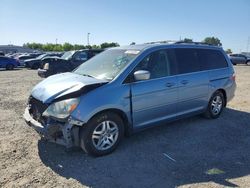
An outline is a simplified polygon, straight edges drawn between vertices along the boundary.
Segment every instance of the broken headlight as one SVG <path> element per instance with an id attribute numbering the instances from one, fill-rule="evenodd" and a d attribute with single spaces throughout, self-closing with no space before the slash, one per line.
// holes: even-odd
<path id="1" fill-rule="evenodd" d="M 43 116 L 49 116 L 54 117 L 60 119 L 64 119 L 68 117 L 71 113 L 74 109 L 75 110 L 78 105 L 80 101 L 80 99 L 78 98 L 74 98 L 70 99 L 64 100 L 58 102 L 52 103 L 43 114 Z"/>

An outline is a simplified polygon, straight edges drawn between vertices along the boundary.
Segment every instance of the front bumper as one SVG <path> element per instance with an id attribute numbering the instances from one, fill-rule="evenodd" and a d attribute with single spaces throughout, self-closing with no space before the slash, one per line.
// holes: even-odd
<path id="1" fill-rule="evenodd" d="M 65 123 L 48 123 L 44 125 L 37 121 L 30 115 L 29 111 L 29 107 L 28 106 L 25 110 L 23 117 L 25 121 L 30 127 L 34 128 L 39 135 L 49 141 L 52 142 L 62 145 L 66 146 L 68 148 L 79 146 L 79 127 L 71 124 L 67 122 Z"/>
<path id="2" fill-rule="evenodd" d="M 47 78 L 49 76 L 48 71 L 49 70 L 41 69 L 39 67 L 38 71 L 38 75 L 43 78 Z"/>
<path id="3" fill-rule="evenodd" d="M 30 68 L 30 64 L 27 62 L 25 62 L 24 65 L 25 68 Z"/>

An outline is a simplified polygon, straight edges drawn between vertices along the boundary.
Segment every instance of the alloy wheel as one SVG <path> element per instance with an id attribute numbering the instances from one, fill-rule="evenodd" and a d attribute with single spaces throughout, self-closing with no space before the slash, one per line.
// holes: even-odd
<path id="1" fill-rule="evenodd" d="M 214 115 L 215 115 L 219 114 L 222 108 L 223 101 L 221 97 L 222 96 L 216 95 L 213 99 L 211 105 L 211 110 L 213 114 Z"/>
<path id="2" fill-rule="evenodd" d="M 94 147 L 98 150 L 106 150 L 112 147 L 116 142 L 118 138 L 119 134 L 118 127 L 116 123 L 115 122 L 106 120 L 106 121 L 101 122 L 94 130 L 92 136 L 92 140 Z"/>

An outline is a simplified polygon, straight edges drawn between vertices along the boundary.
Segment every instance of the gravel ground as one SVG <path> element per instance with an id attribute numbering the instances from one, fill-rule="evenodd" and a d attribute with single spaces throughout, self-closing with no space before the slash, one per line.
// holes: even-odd
<path id="1" fill-rule="evenodd" d="M 198 116 L 171 123 L 165 126 L 153 128 L 124 139 L 119 148 L 112 154 L 104 157 L 94 158 L 87 155 L 80 150 L 66 153 L 64 147 L 42 141 L 32 128 L 28 127 L 22 119 L 26 101 L 33 86 L 41 80 L 37 75 L 36 71 L 28 70 L 0 71 L 0 187 L 137 187 L 236 187 L 250 187 L 250 92 L 250 66 L 236 66 L 238 88 L 234 99 L 230 102 L 220 118 L 215 120 L 207 120 Z"/>

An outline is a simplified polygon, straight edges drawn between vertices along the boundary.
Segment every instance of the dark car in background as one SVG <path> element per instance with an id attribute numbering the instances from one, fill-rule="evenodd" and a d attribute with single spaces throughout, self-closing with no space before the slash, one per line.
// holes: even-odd
<path id="1" fill-rule="evenodd" d="M 45 58 L 42 60 L 42 64 L 40 69 L 38 69 L 38 75 L 45 78 L 52 75 L 65 72 L 70 72 L 83 63 L 92 57 L 99 53 L 103 51 L 102 49 L 86 49 L 82 50 L 72 51 L 65 52 L 63 56 L 61 58 L 57 57 L 53 57 Z"/>
<path id="2" fill-rule="evenodd" d="M 250 58 L 242 54 L 230 54 L 229 57 L 233 65 L 242 64 L 248 65 L 250 62 Z"/>
<path id="3" fill-rule="evenodd" d="M 45 54 L 41 54 L 41 55 L 37 57 L 32 59 L 28 59 L 24 61 L 24 65 L 26 68 L 37 69 L 40 67 L 41 67 L 42 61 L 44 58 L 54 56 L 58 57 L 62 56 L 58 53 L 49 53 Z"/>
<path id="4" fill-rule="evenodd" d="M 4 52 L 0 51 L 0 56 L 5 56 Z"/>
<path id="5" fill-rule="evenodd" d="M 5 68 L 7 70 L 12 70 L 18 66 L 20 65 L 19 61 L 16 59 L 3 56 L 0 56 L 0 68 Z"/>
<path id="6" fill-rule="evenodd" d="M 32 54 L 23 54 L 17 57 L 18 61 L 19 59 L 20 65 L 20 66 L 24 66 L 24 61 L 26 60 L 35 58 L 39 56 L 40 55 L 42 54 L 40 53 L 34 53 Z"/>

